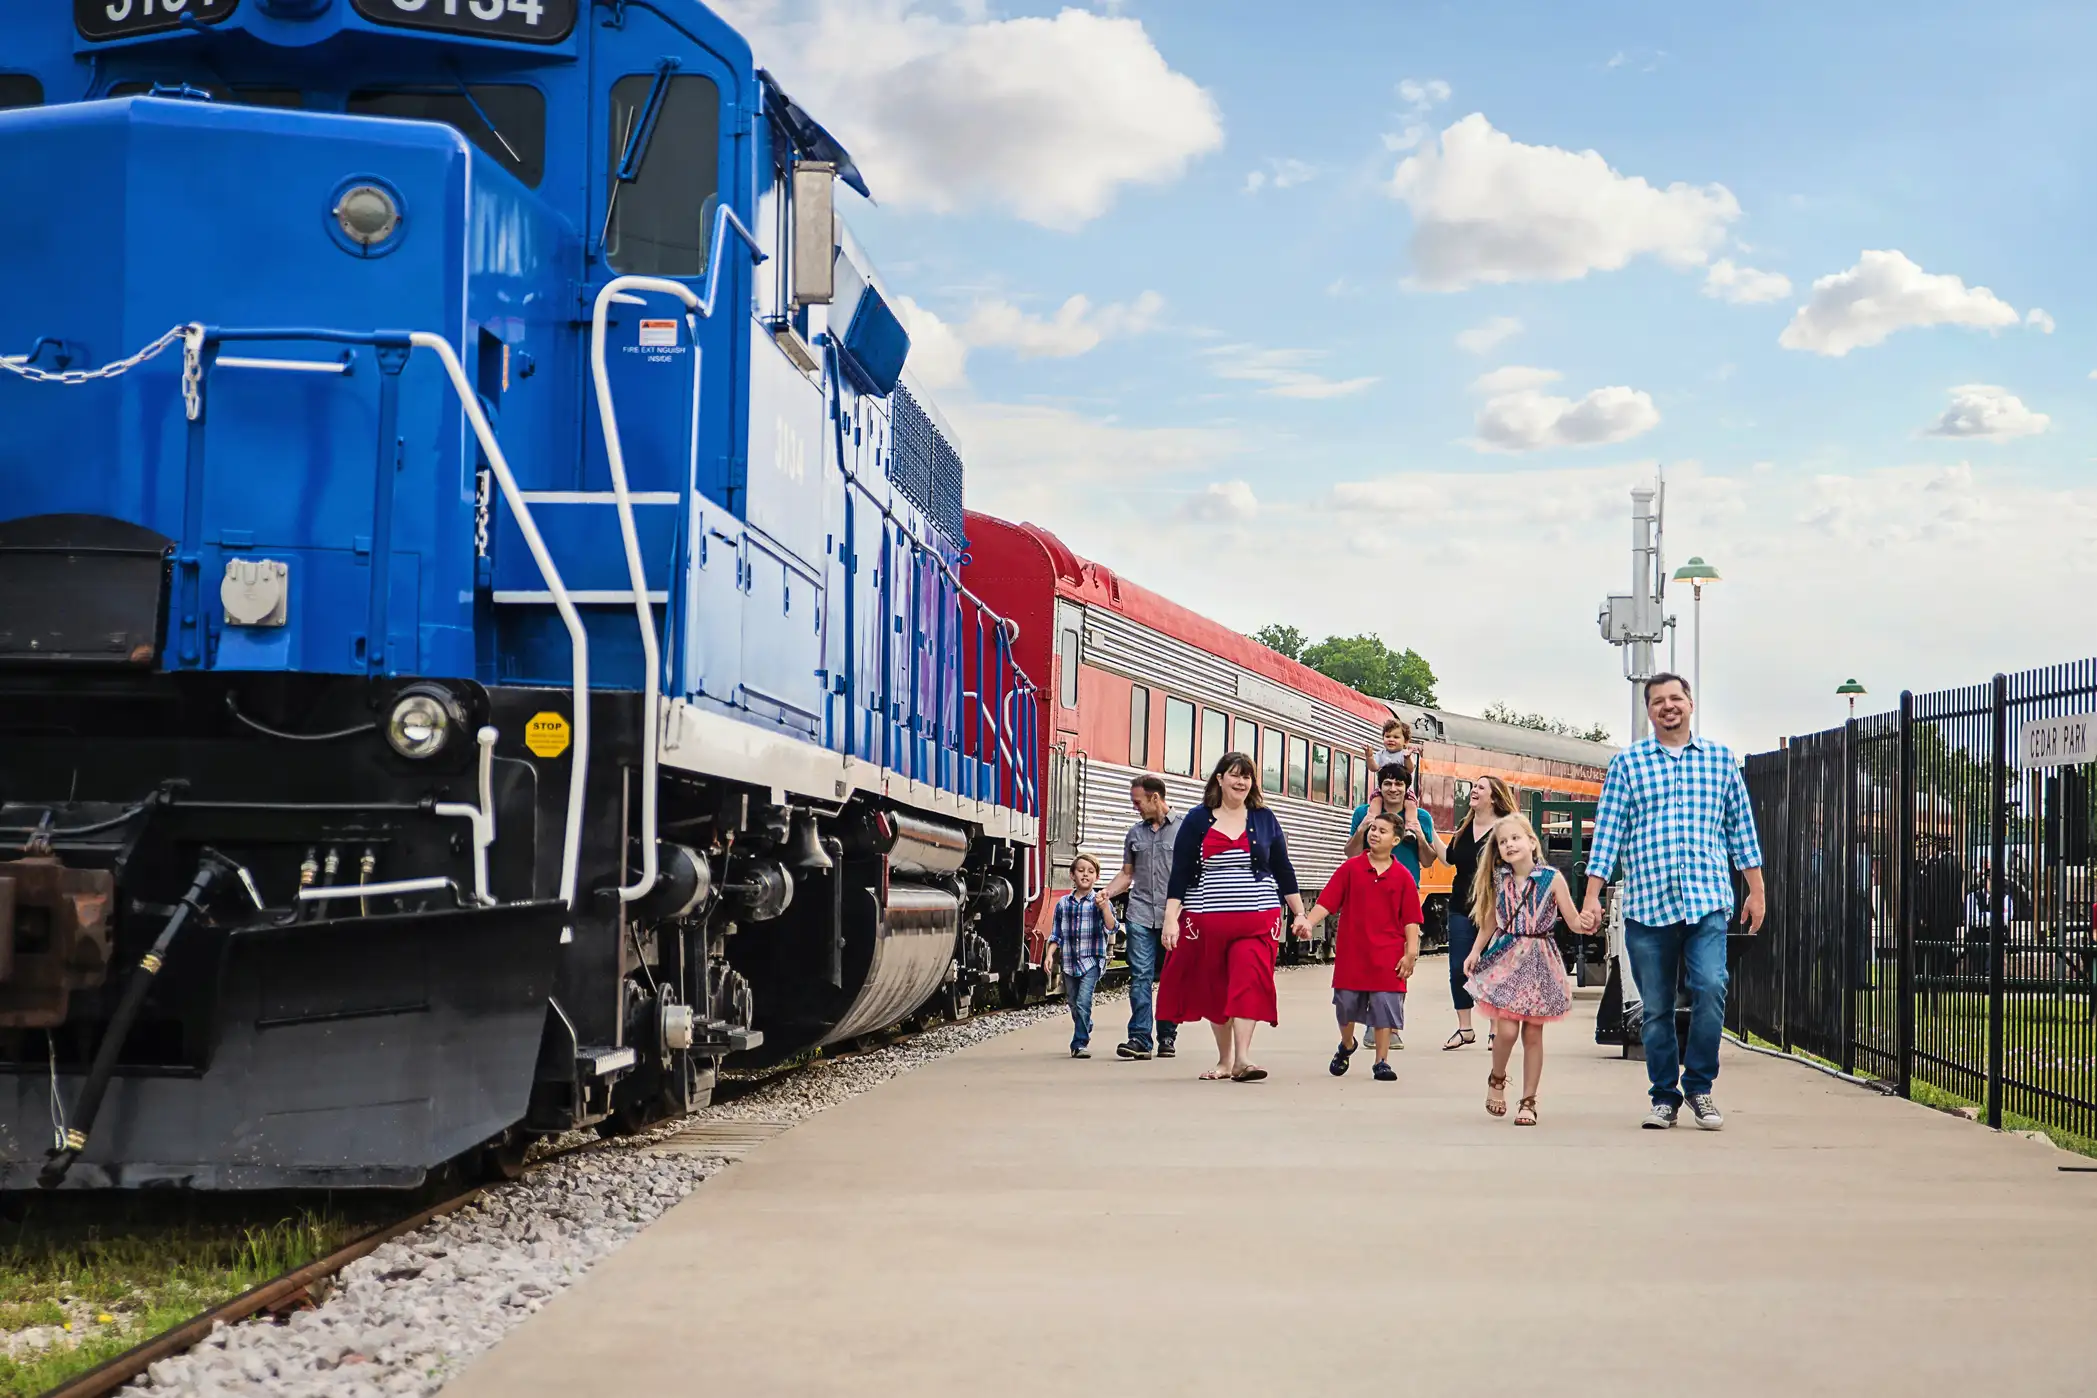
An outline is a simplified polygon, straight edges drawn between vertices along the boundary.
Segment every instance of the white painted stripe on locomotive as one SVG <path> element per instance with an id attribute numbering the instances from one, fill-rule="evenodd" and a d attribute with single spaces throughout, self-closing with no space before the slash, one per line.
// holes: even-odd
<path id="1" fill-rule="evenodd" d="M 611 491 L 527 491 L 522 493 L 527 503 L 560 505 L 571 504 L 614 505 L 617 496 Z M 681 496 L 673 491 L 635 492 L 629 495 L 630 503 L 639 506 L 675 506 L 681 503 Z"/>
<path id="2" fill-rule="evenodd" d="M 1314 717 L 1309 734 L 1301 715 L 1287 715 L 1240 696 L 1239 675 L 1265 679 L 1228 660 L 1101 607 L 1085 607 L 1085 661 L 1147 685 L 1152 685 L 1312 739 L 1338 743 L 1351 753 L 1380 741 L 1380 724 L 1347 711 L 1314 696 L 1299 695 Z M 1163 700 L 1153 696 L 1154 707 Z"/>
<path id="3" fill-rule="evenodd" d="M 570 601 L 578 605 L 591 605 L 632 604 L 634 594 L 629 590 L 572 590 L 567 594 Z M 551 604 L 554 600 L 551 592 L 542 590 L 497 590 L 492 593 L 492 601 L 497 605 Z M 648 595 L 651 603 L 666 605 L 668 598 L 667 590 L 652 590 Z"/>
<path id="4" fill-rule="evenodd" d="M 660 764 L 683 771 L 769 788 L 781 804 L 789 794 L 832 804 L 860 792 L 881 795 L 907 807 L 981 827 L 984 836 L 1030 844 L 1038 837 L 1038 820 L 1018 810 L 968 798 L 858 759 L 848 758 L 790 735 L 767 732 L 757 726 L 677 700 L 671 703 L 662 729 Z"/>
<path id="5" fill-rule="evenodd" d="M 1308 907 L 1344 858 L 1353 806 L 1330 806 L 1297 798 L 1264 795 L 1263 799 L 1280 820 Z M 1083 769 L 1078 798 L 1081 817 L 1079 848 L 1100 861 L 1103 878 L 1112 879 L 1122 864 L 1124 835 L 1136 819 L 1130 798 L 1130 783 L 1144 772 L 1137 768 L 1089 761 Z M 1167 774 L 1168 801 L 1175 812 L 1182 813 L 1201 803 L 1205 781 Z"/>
<path id="6" fill-rule="evenodd" d="M 346 360 L 327 361 L 220 356 L 212 361 L 214 368 L 317 373 L 344 375 L 351 372 L 353 362 Z"/>

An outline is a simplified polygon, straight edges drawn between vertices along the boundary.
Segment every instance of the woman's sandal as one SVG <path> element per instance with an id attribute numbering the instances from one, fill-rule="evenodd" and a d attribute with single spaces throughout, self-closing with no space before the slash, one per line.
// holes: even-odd
<path id="1" fill-rule="evenodd" d="M 1230 1079 L 1233 1075 L 1230 1070 L 1224 1069 L 1219 1067 L 1206 1070 L 1199 1075 L 1198 1080 L 1203 1081 L 1217 1081 Z"/>
<path id="2" fill-rule="evenodd" d="M 1508 1080 L 1505 1074 L 1488 1074 L 1488 1094 L 1485 1105 L 1487 1112 L 1494 1117 L 1504 1117 L 1507 1113 L 1505 1090 Z"/>
<path id="3" fill-rule="evenodd" d="M 1441 1047 L 1446 1051 L 1475 1044 L 1476 1040 L 1475 1032 L 1468 1028 L 1458 1028 Z"/>
<path id="4" fill-rule="evenodd" d="M 1265 1079 L 1268 1075 L 1267 1070 L 1256 1065 L 1246 1065 L 1230 1075 L 1232 1081 L 1242 1083 L 1257 1082 Z"/>
<path id="5" fill-rule="evenodd" d="M 1518 1126 L 1535 1126 L 1538 1122 L 1536 1100 L 1534 1096 L 1521 1098 L 1512 1124 Z"/>

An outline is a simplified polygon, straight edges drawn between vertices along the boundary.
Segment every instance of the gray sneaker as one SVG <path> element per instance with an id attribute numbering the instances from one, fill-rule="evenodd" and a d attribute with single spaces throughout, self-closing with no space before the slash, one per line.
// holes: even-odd
<path id="1" fill-rule="evenodd" d="M 1650 1130 L 1661 1130 L 1672 1129 L 1677 1123 L 1679 1104 L 1656 1099 L 1652 1103 L 1649 1111 L 1642 1123 L 1642 1128 Z"/>
<path id="2" fill-rule="evenodd" d="M 1690 1095 L 1687 1100 L 1695 1123 L 1702 1129 L 1715 1131 L 1722 1129 L 1725 1119 L 1709 1093 Z"/>

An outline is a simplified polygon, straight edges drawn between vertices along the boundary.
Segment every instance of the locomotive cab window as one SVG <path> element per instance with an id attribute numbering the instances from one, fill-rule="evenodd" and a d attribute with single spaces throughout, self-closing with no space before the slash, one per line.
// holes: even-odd
<path id="1" fill-rule="evenodd" d="M 186 85 L 201 88 L 216 101 L 237 105 L 286 109 L 297 109 L 303 106 L 303 94 L 296 88 L 272 86 L 250 86 L 236 85 L 230 88 L 214 82 L 200 83 L 192 82 Z M 160 83 L 130 80 L 111 85 L 106 94 L 110 98 L 150 94 L 156 85 L 169 86 L 165 80 Z M 0 96 L 0 107 L 9 104 Z"/>
<path id="2" fill-rule="evenodd" d="M 1164 765 L 1167 772 L 1180 775 L 1193 775 L 1195 756 L 1195 706 L 1191 701 L 1168 697 L 1165 704 Z"/>
<path id="3" fill-rule="evenodd" d="M 361 90 L 351 93 L 345 109 L 349 114 L 432 121 L 451 126 L 527 186 L 536 188 L 543 177 L 545 150 L 545 98 L 537 88 L 521 84 L 481 84 L 461 90 L 456 87 L 405 87 Z"/>
<path id="4" fill-rule="evenodd" d="M 1262 791 L 1279 795 L 1284 789 L 1283 761 L 1284 735 L 1281 730 L 1266 728 L 1262 736 L 1260 764 Z"/>
<path id="5" fill-rule="evenodd" d="M 40 81 L 32 75 L 0 73 L 0 109 L 40 106 L 43 101 L 43 90 Z"/>
<path id="6" fill-rule="evenodd" d="M 1057 660 L 1059 672 L 1059 703 L 1066 708 L 1076 708 L 1079 696 L 1079 634 L 1075 626 L 1066 626 L 1058 631 Z"/>
<path id="7" fill-rule="evenodd" d="M 630 74 L 612 84 L 609 131 L 611 176 L 603 230 L 606 263 L 618 273 L 688 278 L 705 274 L 714 208 L 718 198 L 719 90 L 710 78 L 686 74 Z"/>
<path id="8" fill-rule="evenodd" d="M 1131 686 L 1128 765 L 1138 768 L 1148 767 L 1148 741 L 1150 704 L 1150 690 L 1143 686 Z"/>

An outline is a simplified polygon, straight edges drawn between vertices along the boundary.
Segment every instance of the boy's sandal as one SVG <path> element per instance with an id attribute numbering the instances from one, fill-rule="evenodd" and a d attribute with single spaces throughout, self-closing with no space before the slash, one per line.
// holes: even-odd
<path id="1" fill-rule="evenodd" d="M 1476 1040 L 1475 1032 L 1471 1029 L 1465 1028 L 1458 1028 L 1441 1047 L 1446 1051 L 1475 1044 Z"/>
<path id="2" fill-rule="evenodd" d="M 1507 1113 L 1507 1103 L 1504 1095 L 1508 1080 L 1505 1074 L 1488 1074 L 1488 1094 L 1485 1105 L 1487 1112 L 1494 1117 L 1504 1117 Z"/>
<path id="3" fill-rule="evenodd" d="M 1358 1043 L 1352 1046 L 1343 1044 L 1338 1047 L 1329 1064 L 1329 1073 L 1334 1076 L 1343 1076 L 1348 1070 L 1350 1057 L 1361 1047 Z"/>
<path id="4" fill-rule="evenodd" d="M 1537 1124 L 1537 1099 L 1533 1096 L 1521 1098 L 1513 1123 L 1517 1126 L 1533 1126 Z"/>

